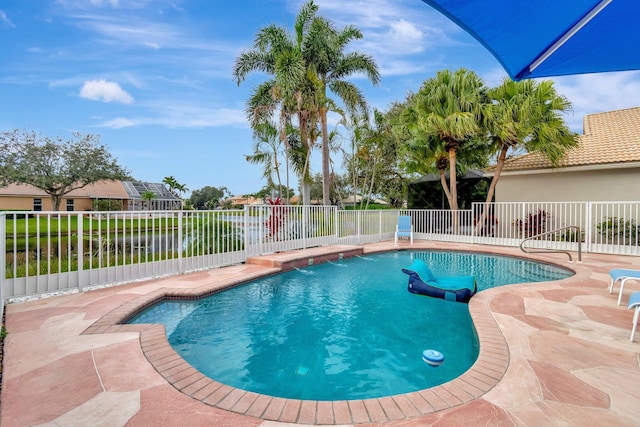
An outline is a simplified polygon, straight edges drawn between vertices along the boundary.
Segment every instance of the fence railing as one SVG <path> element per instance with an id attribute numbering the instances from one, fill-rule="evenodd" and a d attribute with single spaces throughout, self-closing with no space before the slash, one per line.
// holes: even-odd
<path id="1" fill-rule="evenodd" d="M 510 246 L 517 247 L 523 239 L 552 230 L 564 228 L 563 232 L 551 233 L 528 242 L 528 247 L 575 251 L 581 241 L 583 251 L 631 255 L 640 255 L 640 202 L 552 202 L 477 204 L 469 210 L 402 210 L 350 211 L 321 206 L 248 206 L 243 210 L 103 212 L 8 212 L 0 214 L 0 238 L 6 243 L 0 246 L 0 300 L 84 289 L 206 269 L 241 263 L 251 256 L 333 244 L 362 244 L 393 239 L 398 215 L 411 215 L 416 239 Z M 583 232 L 577 233 L 567 226 L 578 226 Z"/>
<path id="2" fill-rule="evenodd" d="M 262 205 L 258 206 L 247 206 L 245 210 L 244 221 L 246 256 L 254 256 L 262 254 L 333 244 L 337 243 L 336 222 L 337 208 L 333 206 L 294 206 L 272 205 Z"/>

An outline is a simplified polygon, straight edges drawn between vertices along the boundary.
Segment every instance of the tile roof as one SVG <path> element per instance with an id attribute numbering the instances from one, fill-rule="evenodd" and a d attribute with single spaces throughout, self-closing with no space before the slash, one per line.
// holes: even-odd
<path id="1" fill-rule="evenodd" d="M 640 107 L 594 114 L 584 116 L 583 135 L 579 135 L 579 145 L 568 152 L 563 160 L 559 163 L 559 167 L 569 167 L 593 165 L 614 165 L 623 163 L 640 162 Z M 514 171 L 552 168 L 551 164 L 541 153 L 530 153 L 507 161 L 504 167 L 503 171 Z"/>
<path id="2" fill-rule="evenodd" d="M 64 197 L 87 198 L 101 198 L 124 199 L 128 199 L 129 197 L 120 181 L 109 181 L 103 180 L 79 189 L 74 190 Z M 0 195 L 7 196 L 21 196 L 32 197 L 36 196 L 49 197 L 47 193 L 31 185 L 25 184 L 10 184 L 5 187 L 0 187 Z"/>

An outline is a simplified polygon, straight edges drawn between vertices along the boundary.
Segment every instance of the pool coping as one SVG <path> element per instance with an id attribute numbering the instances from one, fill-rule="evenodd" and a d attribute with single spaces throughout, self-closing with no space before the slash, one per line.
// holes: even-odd
<path id="1" fill-rule="evenodd" d="M 497 385 L 506 373 L 510 359 L 508 344 L 489 307 L 496 290 L 508 287 L 493 288 L 477 293 L 469 303 L 469 311 L 478 337 L 479 347 L 479 356 L 471 368 L 455 379 L 437 386 L 409 393 L 383 397 L 359 400 L 319 401 L 279 398 L 235 388 L 210 379 L 191 366 L 172 348 L 167 339 L 164 326 L 157 324 L 121 324 L 137 313 L 160 301 L 170 299 L 198 299 L 253 280 L 300 266 L 323 262 L 368 253 L 413 249 L 418 250 L 435 250 L 422 247 L 404 247 L 363 250 L 362 246 L 335 246 L 258 257 L 246 263 L 264 266 L 264 270 L 246 274 L 239 278 L 219 280 L 197 288 L 161 288 L 123 304 L 100 318 L 85 330 L 82 334 L 93 334 L 139 332 L 141 349 L 148 361 L 165 380 L 180 392 L 213 407 L 251 417 L 283 423 L 318 424 L 330 425 L 341 424 L 380 423 L 414 418 L 457 407 L 483 396 Z M 499 251 L 468 250 L 473 252 L 512 256 Z M 522 258 L 535 260 L 537 257 L 523 256 Z"/>

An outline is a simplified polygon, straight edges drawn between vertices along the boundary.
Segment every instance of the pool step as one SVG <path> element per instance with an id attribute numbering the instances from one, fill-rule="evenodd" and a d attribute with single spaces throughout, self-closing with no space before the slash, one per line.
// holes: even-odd
<path id="1" fill-rule="evenodd" d="M 247 264 L 259 265 L 278 268 L 284 271 L 291 270 L 295 268 L 306 267 L 311 265 L 363 255 L 364 251 L 363 247 L 346 245 L 335 245 L 330 247 L 313 248 L 266 255 L 248 258 L 246 261 Z"/>

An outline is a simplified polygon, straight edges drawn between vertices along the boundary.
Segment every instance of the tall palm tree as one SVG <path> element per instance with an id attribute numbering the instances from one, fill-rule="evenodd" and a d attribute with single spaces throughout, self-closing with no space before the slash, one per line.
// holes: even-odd
<path id="1" fill-rule="evenodd" d="M 418 133 L 430 143 L 435 144 L 431 149 L 436 153 L 439 149 L 436 144 L 442 144 L 448 156 L 449 164 L 449 179 L 447 196 L 451 210 L 458 210 L 457 193 L 457 157 L 458 151 L 471 143 L 475 143 L 482 133 L 481 120 L 482 107 L 487 101 L 487 90 L 480 77 L 473 72 L 462 69 L 453 72 L 449 70 L 439 71 L 435 77 L 426 80 L 414 98 L 414 102 L 409 111 L 405 116 L 405 121 L 414 128 L 414 132 Z"/>
<path id="2" fill-rule="evenodd" d="M 571 110 L 572 106 L 567 98 L 557 93 L 551 81 L 524 80 L 519 82 L 506 78 L 501 85 L 489 91 L 491 102 L 486 105 L 483 112 L 483 125 L 490 136 L 492 152 L 496 155 L 496 163 L 492 180 L 488 192 L 482 218 L 478 223 L 479 231 L 488 213 L 488 205 L 493 199 L 495 189 L 510 150 L 515 151 L 522 150 L 541 153 L 547 157 L 553 165 L 557 165 L 566 151 L 578 145 L 576 135 L 568 128 L 561 115 Z"/>
<path id="3" fill-rule="evenodd" d="M 342 100 L 347 112 L 352 115 L 358 111 L 366 116 L 368 108 L 365 98 L 357 86 L 344 79 L 354 74 L 362 73 L 375 85 L 379 82 L 380 76 L 377 65 L 372 57 L 358 52 L 344 53 L 350 42 L 363 38 L 362 31 L 351 25 L 337 31 L 331 22 L 321 17 L 316 17 L 311 24 L 303 51 L 303 55 L 308 66 L 317 78 L 317 95 L 319 119 L 321 125 L 322 147 L 323 204 L 330 205 L 330 148 L 329 131 L 327 123 L 327 116 L 335 102 L 329 98 L 329 91 Z M 307 3 L 312 5 L 313 1 Z"/>
<path id="4" fill-rule="evenodd" d="M 302 6 L 296 18 L 293 34 L 289 34 L 286 29 L 275 25 L 268 26 L 258 31 L 252 49 L 242 52 L 235 62 L 233 72 L 234 79 L 239 84 L 253 71 L 265 72 L 273 76 L 270 80 L 258 86 L 248 102 L 247 111 L 251 124 L 255 126 L 279 111 L 278 122 L 280 140 L 289 149 L 287 131 L 296 117 L 298 124 L 300 139 L 305 146 L 305 164 L 308 169 L 310 163 L 309 158 L 313 142 L 311 135 L 317 121 L 317 116 L 313 94 L 317 91 L 302 53 L 309 30 L 319 8 L 311 1 Z M 304 170 L 300 176 L 304 188 L 309 188 L 308 174 Z M 306 202 L 309 194 L 304 194 Z"/>

